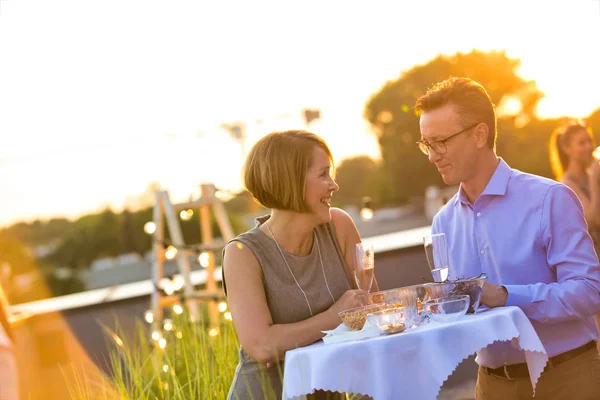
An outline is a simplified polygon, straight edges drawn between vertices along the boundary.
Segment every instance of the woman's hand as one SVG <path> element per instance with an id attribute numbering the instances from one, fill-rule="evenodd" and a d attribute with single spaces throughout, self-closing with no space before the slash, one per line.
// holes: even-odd
<path id="1" fill-rule="evenodd" d="M 329 310 L 333 312 L 337 318 L 339 313 L 348 309 L 358 307 L 362 305 L 359 299 L 359 295 L 367 294 L 367 292 L 363 290 L 359 289 L 353 289 L 347 291 L 341 296 L 339 300 L 332 305 Z"/>
<path id="2" fill-rule="evenodd" d="M 593 185 L 600 185 L 600 160 L 597 160 L 595 158 L 592 164 L 589 169 L 590 183 Z"/>

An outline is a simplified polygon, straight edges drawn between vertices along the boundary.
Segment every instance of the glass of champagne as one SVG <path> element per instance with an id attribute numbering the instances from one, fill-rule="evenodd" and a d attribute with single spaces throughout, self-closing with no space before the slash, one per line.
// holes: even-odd
<path id="1" fill-rule="evenodd" d="M 448 279 L 449 256 L 445 233 L 437 233 L 439 234 L 428 235 L 424 237 L 424 247 L 428 264 L 435 282 L 443 282 Z"/>
<path id="2" fill-rule="evenodd" d="M 369 292 L 373 283 L 374 273 L 374 249 L 373 245 L 365 245 L 359 242 L 356 246 L 355 262 L 354 267 L 354 272 L 355 278 L 358 288 Z"/>

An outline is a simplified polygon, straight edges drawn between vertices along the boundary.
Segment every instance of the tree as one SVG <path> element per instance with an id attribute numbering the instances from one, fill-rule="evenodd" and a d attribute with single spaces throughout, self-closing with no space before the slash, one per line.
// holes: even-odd
<path id="1" fill-rule="evenodd" d="M 365 110 L 365 117 L 369 122 L 377 135 L 382 155 L 383 178 L 387 189 L 384 193 L 388 199 L 402 200 L 415 196 L 422 196 L 426 187 L 433 184 L 442 185 L 442 179 L 414 143 L 420 138 L 418 120 L 413 112 L 413 107 L 417 99 L 431 86 L 437 82 L 453 76 L 467 76 L 482 84 L 486 89 L 494 102 L 499 105 L 500 110 L 509 100 L 520 106 L 510 114 L 510 118 L 522 125 L 533 119 L 536 104 L 543 95 L 537 88 L 534 81 L 525 81 L 514 72 L 520 64 L 519 60 L 508 58 L 504 52 L 488 52 L 473 51 L 467 54 L 459 53 L 451 57 L 440 56 L 424 65 L 417 66 L 402 74 L 397 80 L 388 82 L 368 100 Z"/>
<path id="2" fill-rule="evenodd" d="M 379 163 L 367 156 L 359 156 L 343 160 L 336 169 L 336 181 L 340 188 L 339 191 L 334 194 L 333 199 L 337 205 L 344 206 L 351 204 L 360 207 L 361 201 L 363 197 L 368 196 L 376 200 L 379 197 L 378 188 L 381 187 L 379 180 Z"/>

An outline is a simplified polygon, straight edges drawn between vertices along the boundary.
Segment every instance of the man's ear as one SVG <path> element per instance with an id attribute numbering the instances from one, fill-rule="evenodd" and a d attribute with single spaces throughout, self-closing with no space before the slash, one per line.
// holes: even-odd
<path id="1" fill-rule="evenodd" d="M 488 124 L 481 122 L 483 123 L 480 123 L 474 128 L 473 133 L 476 139 L 476 145 L 478 149 L 483 148 L 488 145 L 487 144 L 488 137 L 489 133 L 489 129 L 487 125 Z"/>

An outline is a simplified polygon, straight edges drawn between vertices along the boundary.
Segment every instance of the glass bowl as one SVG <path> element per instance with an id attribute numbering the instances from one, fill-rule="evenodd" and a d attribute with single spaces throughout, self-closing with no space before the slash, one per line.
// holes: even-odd
<path id="1" fill-rule="evenodd" d="M 362 306 L 346 310 L 338 314 L 342 320 L 343 323 L 349 328 L 353 330 L 361 330 L 366 322 L 367 315 L 374 312 L 379 311 L 385 308 L 385 304 L 372 304 L 370 305 Z"/>
<path id="2" fill-rule="evenodd" d="M 470 299 L 469 305 L 467 313 L 472 314 L 476 311 L 479 306 L 483 286 L 487 278 L 487 274 L 481 274 L 481 276 L 472 278 L 460 278 L 454 281 L 439 283 L 430 283 L 423 285 L 429 299 L 437 299 L 444 298 L 451 296 L 468 295 Z"/>
<path id="3" fill-rule="evenodd" d="M 377 326 L 379 332 L 385 334 L 392 334 L 402 332 L 407 329 L 406 318 L 406 308 L 402 307 L 394 307 L 374 312 L 368 315 L 367 318 L 369 324 Z"/>
<path id="4" fill-rule="evenodd" d="M 449 322 L 457 319 L 466 314 L 470 303 L 470 297 L 467 295 L 454 295 L 443 298 L 435 299 L 431 299 L 424 302 L 423 305 L 425 311 L 430 313 L 430 317 L 433 321 L 444 322 Z"/>

